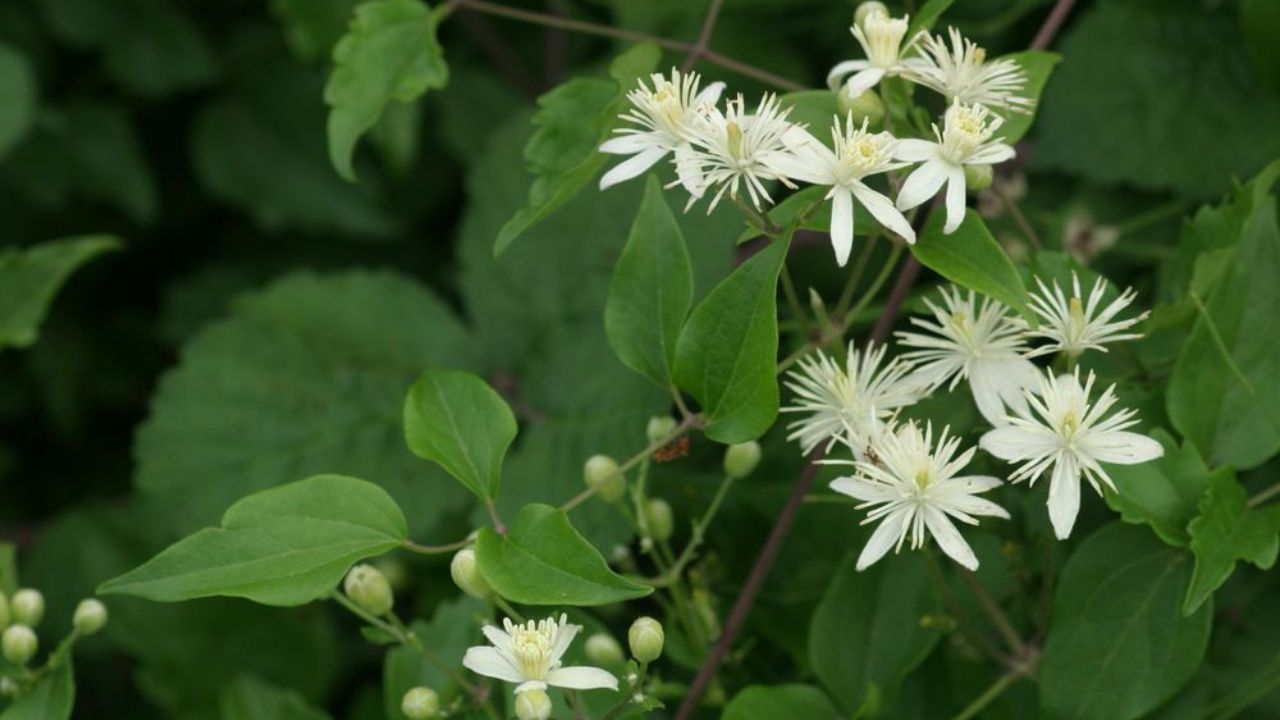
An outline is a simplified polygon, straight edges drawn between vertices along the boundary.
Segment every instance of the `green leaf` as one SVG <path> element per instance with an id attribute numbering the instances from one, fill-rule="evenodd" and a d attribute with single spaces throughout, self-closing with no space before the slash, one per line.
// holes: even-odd
<path id="1" fill-rule="evenodd" d="M 780 718 L 794 718 L 808 720 L 833 720 L 840 715 L 830 701 L 820 690 L 809 685 L 789 684 L 772 686 L 754 685 L 746 687 L 733 697 L 722 714 L 721 720 L 776 720 Z"/>
<path id="2" fill-rule="evenodd" d="M 498 495 L 503 459 L 517 432 L 516 420 L 506 402 L 481 379 L 470 373 L 440 370 L 427 370 L 409 391 L 404 408 L 405 435 L 408 446 L 418 456 L 437 463 L 483 501 L 490 502 Z"/>
<path id="3" fill-rule="evenodd" d="M 776 360 L 778 344 L 776 293 L 777 280 L 790 244 L 790 236 L 772 243 L 740 266 L 712 290 L 694 310 L 680 336 L 676 350 L 675 379 L 679 387 L 697 399 L 707 422 L 705 434 L 721 443 L 739 443 L 758 438 L 772 425 L 778 413 L 779 394 L 776 376 Z"/>
<path id="4" fill-rule="evenodd" d="M 408 690 L 417 686 L 434 688 L 446 701 L 453 691 L 459 690 L 454 676 L 448 669 L 460 667 L 467 648 L 481 642 L 480 625 L 475 619 L 487 612 L 485 604 L 465 596 L 438 604 L 430 622 L 416 621 L 411 628 L 423 645 L 431 650 L 434 658 L 428 658 L 414 648 L 402 645 L 387 650 L 383 666 L 383 699 L 387 720 L 408 720 L 400 710 L 401 699 Z M 443 666 L 431 661 L 439 657 Z"/>
<path id="5" fill-rule="evenodd" d="M 692 301 L 693 289 L 692 269 L 685 241 L 675 217 L 663 198 L 661 185 L 653 175 L 648 175 L 646 191 L 626 244 L 615 268 L 605 309 L 605 326 L 610 345 L 624 364 L 664 387 L 670 385 L 676 345 Z"/>
<path id="6" fill-rule="evenodd" d="M 620 602 L 646 596 L 652 592 L 652 587 L 635 583 L 612 572 L 599 552 L 575 531 L 564 512 L 546 505 L 532 504 L 524 507 L 506 535 L 500 535 L 489 526 L 481 529 L 476 546 L 480 572 L 499 595 L 513 602 L 531 605 L 595 606 Z"/>
<path id="7" fill-rule="evenodd" d="M 1274 564 L 1280 547 L 1280 530 L 1266 514 L 1248 509 L 1245 491 L 1230 468 L 1219 468 L 1208 476 L 1208 486 L 1200 506 L 1200 515 L 1189 523 L 1190 546 L 1195 558 L 1195 564 L 1183 606 L 1184 615 L 1192 615 L 1230 577 L 1238 560 L 1247 561 L 1266 571 Z"/>
<path id="8" fill-rule="evenodd" d="M 926 659 L 939 639 L 939 632 L 921 627 L 920 619 L 935 609 L 935 593 L 924 559 L 917 553 L 892 557 L 890 562 L 877 563 L 861 573 L 855 570 L 855 554 L 848 555 L 838 569 L 813 615 L 809 631 L 809 659 L 814 672 L 828 691 L 848 710 L 859 708 L 871 696 L 890 702 L 902 680 Z"/>
<path id="9" fill-rule="evenodd" d="M 1280 47 L 1277 43 L 1276 28 L 1280 28 L 1280 5 L 1270 0 L 1243 0 L 1240 4 L 1240 28 L 1258 74 L 1275 90 L 1280 91 Z"/>
<path id="10" fill-rule="evenodd" d="M 29 692 L 18 699 L 0 715 L 0 720 L 68 720 L 72 714 L 75 698 L 75 686 L 71 655 L 66 652 L 61 662 L 53 671 L 41 678 Z"/>
<path id="11" fill-rule="evenodd" d="M 780 107 L 789 109 L 787 120 L 793 123 L 805 125 L 810 133 L 821 142 L 829 145 L 831 141 L 830 129 L 837 118 L 843 118 L 844 114 L 839 110 L 836 93 L 826 89 L 790 92 L 782 95 L 778 98 Z"/>
<path id="12" fill-rule="evenodd" d="M 372 483 L 344 476 L 321 475 L 247 496 L 227 509 L 220 528 L 206 528 L 174 544 L 138 568 L 104 583 L 98 592 L 136 595 L 154 600 L 172 602 L 212 596 L 243 597 L 266 605 L 289 606 L 304 604 L 328 594 L 356 561 L 385 553 L 403 543 L 409 537 L 403 514 L 388 494 Z"/>
<path id="13" fill-rule="evenodd" d="M 1213 613 L 1208 603 L 1189 618 L 1179 612 L 1191 573 L 1187 554 L 1164 545 L 1145 530 L 1117 523 L 1102 528 L 1086 538 L 1067 561 L 1055 596 L 1053 621 L 1049 629 L 1040 670 L 1041 708 L 1044 720 L 1134 720 L 1159 707 L 1190 679 L 1205 654 Z"/>
<path id="14" fill-rule="evenodd" d="M 330 715 L 312 706 L 297 692 L 270 684 L 250 675 L 246 675 L 238 678 L 222 690 L 219 705 L 221 720 L 328 720 Z"/>
<path id="15" fill-rule="evenodd" d="M 8 151 L 23 138 L 34 119 L 37 101 L 37 85 L 33 70 L 24 55 L 5 43 L 0 43 L 0 97 L 6 98 L 0 106 L 0 159 L 4 158 Z"/>
<path id="16" fill-rule="evenodd" d="M 98 235 L 69 238 L 45 242 L 24 250 L 8 249 L 0 251 L 0 350 L 7 346 L 28 347 L 36 342 L 40 325 L 55 295 L 72 273 L 83 264 L 103 253 L 121 248 L 120 240 L 112 237 Z"/>
<path id="17" fill-rule="evenodd" d="M 333 47 L 346 31 L 348 21 L 359 0 L 270 0 L 269 6 L 272 14 L 282 23 L 287 42 L 294 55 L 305 62 L 312 63 L 329 57 Z"/>
<path id="18" fill-rule="evenodd" d="M 376 124 L 387 104 L 392 101 L 409 102 L 420 97 L 429 89 L 443 88 L 448 82 L 448 69 L 436 36 L 436 18 L 430 7 L 418 0 L 370 0 L 357 7 L 349 30 L 333 50 L 334 69 L 325 88 L 324 99 L 331 108 L 328 120 L 328 145 L 331 162 L 342 177 L 353 183 L 356 179 L 351 157 L 356 144 L 363 134 Z"/>
<path id="19" fill-rule="evenodd" d="M 951 235 L 944 235 L 942 231 L 945 215 L 945 209 L 937 208 L 930 216 L 916 243 L 910 246 L 911 252 L 921 263 L 954 283 L 988 296 L 1027 316 L 1027 292 L 1015 267 L 978 214 L 973 209 L 967 209 L 964 221 Z"/>
<path id="20" fill-rule="evenodd" d="M 1105 489 L 1105 498 L 1108 505 L 1120 513 L 1125 522 L 1148 524 L 1165 543 L 1184 548 L 1192 541 L 1186 525 L 1197 516 L 1200 499 L 1204 494 L 1209 471 L 1194 446 L 1186 442 L 1180 447 L 1168 433 L 1158 429 L 1150 433 L 1164 448 L 1164 455 L 1157 460 L 1133 465 L 1114 465 L 1107 468 L 1116 490 Z"/>
<path id="21" fill-rule="evenodd" d="M 592 78 L 576 78 L 560 85 L 539 98 L 539 110 L 532 120 L 538 128 L 525 147 L 524 155 L 535 178 L 530 188 L 526 204 L 501 227 L 495 241 L 494 254 L 499 255 L 532 226 L 544 220 L 586 186 L 607 161 L 606 156 L 596 150 L 618 123 L 617 115 L 626 104 L 626 93 L 635 87 L 638 80 L 655 70 L 661 53 L 655 45 L 640 43 L 618 56 L 609 67 L 613 82 Z"/>
<path id="22" fill-rule="evenodd" d="M 1018 94 L 1037 103 L 1037 108 L 1043 90 L 1054 68 L 1063 58 L 1059 55 L 1051 52 L 1031 50 L 1004 56 L 1020 65 L 1027 75 L 1027 81 L 1024 87 Z M 1006 143 L 1013 144 L 1022 139 L 1030 128 L 1035 117 L 1034 108 L 1031 113 L 1017 112 L 1000 112 L 1005 121 L 996 135 Z"/>
<path id="23" fill-rule="evenodd" d="M 905 38 L 912 38 L 919 30 L 931 30 L 941 15 L 948 10 L 955 0 L 928 0 L 919 9 L 911 19 Z"/>

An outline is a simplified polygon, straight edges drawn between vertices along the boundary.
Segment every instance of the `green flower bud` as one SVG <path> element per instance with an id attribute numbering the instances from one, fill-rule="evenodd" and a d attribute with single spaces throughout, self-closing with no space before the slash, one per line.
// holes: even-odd
<path id="1" fill-rule="evenodd" d="M 843 117 L 851 114 L 854 125 L 861 126 L 865 120 L 870 125 L 876 125 L 882 121 L 886 112 L 884 104 L 879 95 L 872 89 L 865 90 L 856 96 L 850 96 L 846 86 L 842 85 L 837 93 L 837 104 Z"/>
<path id="2" fill-rule="evenodd" d="M 661 623 L 651 617 L 641 617 L 632 624 L 628 632 L 628 641 L 632 656 L 638 661 L 644 663 L 652 662 L 660 657 L 662 653 L 665 639 L 665 635 Z"/>
<path id="3" fill-rule="evenodd" d="M 588 658 L 596 665 L 608 666 L 619 665 L 623 663 L 624 659 L 623 651 L 619 643 L 609 633 L 599 632 L 588 637 L 585 643 L 585 651 Z"/>
<path id="4" fill-rule="evenodd" d="M 407 691 L 402 698 L 401 709 L 403 714 L 410 720 L 427 720 L 437 715 L 439 708 L 439 697 L 435 691 L 426 687 L 414 687 Z"/>
<path id="5" fill-rule="evenodd" d="M 759 464 L 762 454 L 761 446 L 756 441 L 749 441 L 744 443 L 730 445 L 725 452 L 724 461 L 724 469 L 726 474 L 735 479 L 741 479 L 751 474 Z"/>
<path id="6" fill-rule="evenodd" d="M 0 630 L 1 630 L 9 625 L 11 618 L 10 608 L 7 596 L 2 592 L 0 592 Z"/>
<path id="7" fill-rule="evenodd" d="M 38 651 L 38 639 L 35 633 L 30 627 L 20 624 L 16 624 L 11 626 L 4 631 L 2 641 L 4 657 L 11 663 L 18 666 L 25 666 Z"/>
<path id="8" fill-rule="evenodd" d="M 38 590 L 24 588 L 16 591 L 10 601 L 11 619 L 13 623 L 25 625 L 32 628 L 37 627 L 44 614 L 45 604 L 43 596 Z"/>
<path id="9" fill-rule="evenodd" d="M 545 691 L 540 689 L 531 689 L 516 694 L 515 705 L 516 715 L 519 720 L 548 720 L 552 711 L 552 704 L 551 700 Z"/>
<path id="10" fill-rule="evenodd" d="M 674 526 L 673 512 L 670 506 L 666 501 L 659 498 L 652 498 L 647 501 L 644 511 L 646 524 L 650 538 L 659 541 L 664 541 L 670 538 L 673 532 Z"/>
<path id="11" fill-rule="evenodd" d="M 91 598 L 82 600 L 75 609 L 73 617 L 73 625 L 78 632 L 83 635 L 91 635 L 102 629 L 108 621 L 108 612 L 103 603 L 96 599 Z"/>
<path id="12" fill-rule="evenodd" d="M 351 568 L 344 581 L 344 590 L 347 596 L 365 611 L 376 616 L 386 615 L 393 607 L 393 594 L 389 583 L 384 575 L 371 565 L 361 564 Z"/>
<path id="13" fill-rule="evenodd" d="M 993 173 L 991 165 L 964 165 L 964 171 L 966 186 L 966 190 L 971 193 L 976 193 L 985 190 L 991 186 L 993 178 Z"/>
<path id="14" fill-rule="evenodd" d="M 884 3 L 873 0 L 869 0 L 858 5 L 855 11 L 854 18 L 854 25 L 862 26 L 866 19 L 874 14 L 883 17 L 889 17 L 888 9 Z"/>
<path id="15" fill-rule="evenodd" d="M 626 478 L 620 471 L 619 466 L 615 460 L 605 455 L 594 455 L 585 462 L 583 470 L 584 481 L 588 488 L 592 488 L 601 499 L 611 503 L 616 502 L 624 496 L 626 489 Z"/>
<path id="16" fill-rule="evenodd" d="M 655 443 L 671 436 L 675 431 L 678 425 L 675 419 L 669 416 L 654 416 L 649 419 L 646 430 L 647 436 L 650 443 Z"/>
<path id="17" fill-rule="evenodd" d="M 450 569 L 451 575 L 455 583 L 463 592 L 472 597 L 483 600 L 488 598 L 494 593 L 479 571 L 476 555 L 472 548 L 464 548 L 456 553 L 451 562 Z"/>

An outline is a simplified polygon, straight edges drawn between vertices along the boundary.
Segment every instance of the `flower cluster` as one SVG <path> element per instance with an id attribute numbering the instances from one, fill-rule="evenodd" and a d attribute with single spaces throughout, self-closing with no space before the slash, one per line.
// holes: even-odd
<path id="1" fill-rule="evenodd" d="M 1027 112 L 1034 102 L 1020 94 L 1028 81 L 1022 68 L 1010 59 L 986 60 L 985 51 L 952 29 L 946 38 L 921 31 L 908 39 L 908 17 L 892 18 L 879 6 L 870 6 L 869 12 L 861 12 L 851 31 L 867 58 L 838 63 L 828 75 L 828 86 L 849 102 L 869 92 L 885 77 L 899 77 L 941 94 L 949 104 L 939 124 L 932 125 L 932 138 L 899 138 L 888 132 L 872 132 L 868 118 L 856 123 L 851 110 L 844 118 L 833 117 L 829 145 L 818 139 L 806 126 L 788 121 L 789 110 L 775 95 L 766 95 L 751 110 L 740 93 L 720 106 L 724 83 L 714 83 L 702 90 L 698 75 L 672 70 L 669 78 L 656 73 L 628 94 L 631 107 L 620 117 L 629 124 L 600 146 L 601 152 L 629 156 L 601 177 L 602 189 L 642 174 L 669 156 L 679 184 L 689 193 L 688 208 L 709 194 L 708 212 L 727 195 L 736 202 L 749 202 L 757 213 L 773 201 L 769 190 L 774 181 L 794 190 L 800 181 L 829 189 L 824 198 L 832 203 L 830 235 L 838 262 L 843 266 L 850 256 L 855 226 L 854 199 L 880 224 L 911 244 L 916 234 L 902 212 L 916 207 L 945 189 L 946 219 L 943 232 L 951 234 L 964 219 L 966 168 L 984 170 L 1014 157 L 1014 149 L 997 135 L 1004 119 L 994 111 Z M 868 183 L 868 178 L 915 165 L 902 182 L 894 201 Z"/>
<path id="2" fill-rule="evenodd" d="M 830 487 L 859 501 L 858 509 L 870 508 L 865 522 L 880 522 L 857 562 L 861 570 L 911 538 L 911 548 L 919 548 L 930 535 L 947 555 L 970 570 L 979 563 L 952 521 L 977 525 L 977 517 L 1009 517 L 1003 509 L 979 495 L 1003 484 L 998 478 L 962 474 L 978 448 L 960 449 L 961 441 L 946 428 L 936 435 L 932 427 L 900 419 L 899 412 L 944 386 L 953 389 L 965 379 L 978 410 L 993 427 L 980 438 L 979 446 L 993 456 L 1018 465 L 1009 476 L 1011 483 L 1049 477 L 1048 515 L 1058 539 L 1069 537 L 1079 509 L 1082 477 L 1101 495 L 1103 484 L 1115 490 L 1103 464 L 1136 464 L 1162 456 L 1161 444 L 1129 430 L 1138 423 L 1134 410 L 1118 408 L 1113 386 L 1095 393 L 1096 378 L 1091 371 L 1082 381 L 1079 367 L 1064 375 L 1036 366 L 1031 359 L 1055 353 L 1071 367 L 1086 349 L 1106 351 L 1105 345 L 1139 336 L 1128 331 L 1148 314 L 1122 320 L 1117 317 L 1137 297 L 1130 289 L 1104 304 L 1105 282 L 1100 277 L 1086 296 L 1074 273 L 1069 296 L 1056 282 L 1051 286 L 1041 282 L 1029 305 L 1041 321 L 1035 330 L 999 303 L 953 287 L 942 289 L 940 302 L 925 300 L 930 315 L 910 319 L 915 329 L 896 333 L 899 343 L 910 350 L 886 361 L 886 347 L 860 351 L 850 344 L 844 365 L 821 352 L 802 360 L 786 380 L 796 399 L 783 412 L 803 414 L 787 427 L 805 452 L 841 445 L 849 449 L 852 459 L 833 458 L 824 462 L 852 467 L 851 475 L 835 480 Z"/>

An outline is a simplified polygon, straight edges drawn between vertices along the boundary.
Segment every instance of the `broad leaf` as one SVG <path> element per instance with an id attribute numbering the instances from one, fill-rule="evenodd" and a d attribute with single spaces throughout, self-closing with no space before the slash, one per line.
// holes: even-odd
<path id="1" fill-rule="evenodd" d="M 25 347 L 32 345 L 38 337 L 39 327 L 53 298 L 72 272 L 85 263 L 103 253 L 121 248 L 120 240 L 107 236 L 83 236 L 46 242 L 24 250 L 14 249 L 0 250 L 0 349 L 10 346 Z"/>
<path id="2" fill-rule="evenodd" d="M 1027 82 L 1018 94 L 1039 104 L 1039 99 L 1053 69 L 1062 59 L 1060 55 L 1050 52 L 1033 50 L 1013 54 L 1004 57 L 1017 63 L 1027 75 Z M 1001 112 L 1004 121 L 998 132 L 998 137 L 1010 145 L 1018 142 L 1030 128 L 1035 117 L 1034 109 L 1031 113 L 1021 112 Z"/>
<path id="3" fill-rule="evenodd" d="M 67 720 L 71 717 L 75 699 L 75 682 L 70 653 L 65 653 L 58 667 L 40 679 L 29 692 L 18 699 L 0 715 L 0 720 Z"/>
<path id="4" fill-rule="evenodd" d="M 1159 707 L 1190 679 L 1204 656 L 1211 626 L 1212 608 L 1207 604 L 1188 618 L 1179 611 L 1190 577 L 1190 559 L 1185 553 L 1165 546 L 1143 529 L 1116 523 L 1094 532 L 1077 548 L 1065 566 L 1054 600 L 1054 617 L 1048 633 L 1040 670 L 1042 716 L 1047 720 L 1133 720 Z"/>
<path id="5" fill-rule="evenodd" d="M 740 443 L 760 437 L 773 423 L 778 413 L 779 394 L 775 371 L 778 343 L 776 292 L 778 277 L 790 244 L 790 236 L 775 241 L 740 266 L 712 290 L 697 306 L 682 331 L 676 350 L 675 378 L 677 385 L 697 399 L 707 422 L 705 435 L 721 443 Z"/>
<path id="6" fill-rule="evenodd" d="M 330 592 L 356 561 L 385 553 L 403 543 L 409 535 L 403 515 L 389 495 L 376 485 L 350 477 L 322 475 L 249 496 L 229 507 L 219 528 L 206 528 L 174 544 L 141 566 L 101 585 L 99 592 L 128 594 L 169 602 L 216 596 L 242 597 L 267 605 L 289 606 L 305 604 Z"/>
<path id="7" fill-rule="evenodd" d="M 0 159 L 4 158 L 8 151 L 24 137 L 34 118 L 37 100 L 37 85 L 33 70 L 24 55 L 5 43 L 0 43 L 0 97 L 6 98 L 0 106 Z"/>
<path id="8" fill-rule="evenodd" d="M 1209 472 L 1203 461 L 1192 445 L 1185 443 L 1180 447 L 1165 431 L 1156 430 L 1151 434 L 1164 448 L 1163 456 L 1153 461 L 1132 465 L 1112 465 L 1107 469 L 1117 491 L 1106 490 L 1105 497 L 1108 505 L 1121 513 L 1126 522 L 1148 524 L 1165 543 L 1184 548 L 1192 541 L 1186 525 L 1199 513 L 1198 505 L 1204 493 Z"/>
<path id="9" fill-rule="evenodd" d="M 556 605 L 589 606 L 610 604 L 646 596 L 652 592 L 652 587 L 635 583 L 612 572 L 599 552 L 575 531 L 564 512 L 546 505 L 531 504 L 522 509 L 506 535 L 500 535 L 491 527 L 482 527 L 476 546 L 480 572 L 498 594 L 514 602 L 531 605 Z"/>
<path id="10" fill-rule="evenodd" d="M 664 200 L 660 183 L 650 174 L 646 183 L 646 191 L 626 244 L 615 268 L 605 309 L 605 326 L 610 344 L 624 364 L 664 387 L 670 384 L 677 340 L 692 302 L 693 280 L 689 254 L 676 218 Z"/>
<path id="11" fill-rule="evenodd" d="M 1027 292 L 1016 269 L 976 211 L 968 208 L 964 221 L 951 235 L 944 235 L 942 230 L 946 212 L 941 207 L 932 212 L 916 243 L 910 246 L 911 252 L 921 263 L 954 283 L 988 296 L 1026 315 Z"/>
<path id="12" fill-rule="evenodd" d="M 249 674 L 238 678 L 222 690 L 219 706 L 221 720 L 330 720 L 328 714 L 312 706 L 297 692 L 268 683 Z"/>
<path id="13" fill-rule="evenodd" d="M 791 684 L 770 686 L 756 685 L 746 687 L 733 697 L 721 716 L 721 720 L 777 720 L 781 718 L 792 718 L 808 720 L 833 720 L 841 716 L 827 697 L 818 689 L 808 685 Z"/>
<path id="14" fill-rule="evenodd" d="M 517 433 L 516 420 L 506 402 L 480 378 L 467 372 L 430 370 L 423 374 L 410 390 L 404 405 L 405 436 L 409 447 L 417 456 L 437 463 L 482 500 L 491 502 L 497 495 L 500 484 L 503 458 Z"/>
<path id="15" fill-rule="evenodd" d="M 780 107 L 788 111 L 787 120 L 793 123 L 804 125 L 812 136 L 829 146 L 832 141 L 830 130 L 837 119 L 843 123 L 845 115 L 838 106 L 836 93 L 826 89 L 793 92 L 782 95 L 778 100 Z"/>
<path id="16" fill-rule="evenodd" d="M 903 37 L 910 38 L 920 31 L 932 29 L 939 18 L 948 10 L 955 0 L 927 0 L 916 12 L 911 18 L 907 33 Z"/>
<path id="17" fill-rule="evenodd" d="M 436 36 L 436 17 L 429 6 L 418 0 L 370 0 L 357 7 L 348 33 L 338 43 L 333 50 L 334 68 L 325 89 L 325 101 L 331 108 L 328 121 L 328 143 L 330 159 L 340 175 L 351 182 L 356 179 L 351 155 L 359 138 L 376 124 L 384 109 L 392 101 L 409 102 L 421 96 L 428 90 L 443 88 L 448 80 L 448 69 Z"/>
<path id="18" fill-rule="evenodd" d="M 1184 615 L 1194 613 L 1231 575 L 1238 560 L 1250 562 L 1264 570 L 1269 569 L 1275 562 L 1280 544 L 1280 530 L 1266 514 L 1248 508 L 1245 491 L 1230 468 L 1220 468 L 1208 476 L 1208 486 L 1200 506 L 1200 515 L 1189 523 L 1190 546 L 1195 558 L 1195 564 L 1183 606 Z"/>

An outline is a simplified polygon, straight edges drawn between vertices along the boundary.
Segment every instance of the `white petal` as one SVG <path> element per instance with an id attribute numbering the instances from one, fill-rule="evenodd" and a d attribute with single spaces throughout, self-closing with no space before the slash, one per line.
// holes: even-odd
<path id="1" fill-rule="evenodd" d="M 910 512 L 904 509 L 894 512 L 883 518 L 857 559 L 856 569 L 860 571 L 865 569 L 883 557 L 891 547 L 897 543 L 904 533 L 906 522 L 910 516 Z"/>
<path id="2" fill-rule="evenodd" d="M 1003 460 L 1010 461 L 1043 456 L 1053 452 L 1057 446 L 1057 436 L 1047 429 L 1032 429 L 1016 426 L 1004 426 L 989 431 L 983 435 L 979 442 L 983 450 Z"/>
<path id="3" fill-rule="evenodd" d="M 618 680 L 613 674 L 598 668 L 582 666 L 578 667 L 563 667 L 555 669 L 548 673 L 546 681 L 549 685 L 570 689 L 584 690 L 606 688 L 614 690 L 618 690 Z"/>
<path id="4" fill-rule="evenodd" d="M 651 147 L 612 167 L 601 179 L 598 187 L 602 190 L 642 174 L 668 154 L 668 150 L 660 147 Z"/>
<path id="5" fill-rule="evenodd" d="M 649 149 L 663 145 L 657 133 L 649 132 L 619 134 L 610 138 L 602 143 L 599 148 L 602 153 L 630 155 L 642 152 Z"/>
<path id="6" fill-rule="evenodd" d="M 555 646 L 552 649 L 552 657 L 553 661 L 559 661 L 574 639 L 582 629 L 582 625 L 570 624 L 563 624 L 557 634 Z"/>
<path id="7" fill-rule="evenodd" d="M 968 161 L 972 164 L 994 164 L 1007 161 L 1015 156 L 1016 152 L 1012 146 L 1004 143 L 990 143 L 980 148 L 968 157 Z"/>
<path id="8" fill-rule="evenodd" d="M 936 509 L 928 508 L 925 512 L 925 521 L 927 527 L 943 552 L 964 567 L 970 570 L 976 570 L 979 564 L 977 559 L 972 550 L 952 522 Z"/>
<path id="9" fill-rule="evenodd" d="M 828 86 L 833 92 L 839 89 L 842 78 L 847 75 L 862 70 L 864 70 L 870 66 L 869 61 L 865 60 L 849 60 L 840 62 L 831 69 L 827 77 Z"/>
<path id="10" fill-rule="evenodd" d="M 695 104 L 700 104 L 715 105 L 718 101 L 722 93 L 726 86 L 724 82 L 717 81 L 709 84 L 708 86 L 699 92 L 695 99 Z"/>
<path id="11" fill-rule="evenodd" d="M 511 645 L 511 636 L 507 633 L 494 625 L 486 625 L 481 628 L 484 635 L 498 650 L 505 652 L 509 652 Z"/>
<path id="12" fill-rule="evenodd" d="M 875 483 L 856 477 L 846 477 L 834 480 L 828 485 L 832 490 L 864 502 L 884 502 L 897 498 L 899 494 L 891 488 L 881 483 Z"/>
<path id="13" fill-rule="evenodd" d="M 1087 452 L 1097 461 L 1119 464 L 1137 464 L 1158 458 L 1163 455 L 1163 447 L 1156 441 L 1140 434 L 1123 431 L 1114 431 L 1089 437 L 1086 444 Z"/>
<path id="14" fill-rule="evenodd" d="M 917 206 L 935 195 L 946 180 L 949 166 L 938 160 L 930 160 L 925 162 L 913 171 L 902 185 L 897 198 L 896 207 L 900 210 L 906 210 Z"/>
<path id="15" fill-rule="evenodd" d="M 965 215 L 965 180 L 963 168 L 952 167 L 949 174 L 946 201 L 946 221 L 944 227 L 944 234 L 950 234 L 958 228 L 964 219 Z"/>
<path id="16" fill-rule="evenodd" d="M 894 152 L 894 159 L 910 162 L 924 162 L 938 158 L 938 145 L 933 142 L 921 139 L 909 138 L 899 140 Z"/>
<path id="17" fill-rule="evenodd" d="M 1074 455 L 1064 454 L 1054 466 L 1049 493 L 1048 506 L 1050 519 L 1058 539 L 1065 539 L 1069 537 L 1078 513 L 1080 502 L 1080 482 L 1079 471 Z"/>
<path id="18" fill-rule="evenodd" d="M 831 239 L 838 265 L 842 267 L 846 264 L 850 256 L 854 232 L 854 219 L 852 193 L 842 188 L 836 188 L 832 200 L 832 212 L 830 229 Z"/>
<path id="19" fill-rule="evenodd" d="M 907 243 L 914 243 L 916 239 L 915 232 L 902 214 L 886 196 L 861 183 L 855 183 L 852 189 L 855 196 L 862 205 L 871 213 L 874 218 L 884 226 L 904 239 Z"/>
<path id="20" fill-rule="evenodd" d="M 463 660 L 463 666 L 477 674 L 509 682 L 518 683 L 525 681 L 524 676 L 493 647 L 472 647 L 467 650 Z"/>
<path id="21" fill-rule="evenodd" d="M 846 91 L 849 97 L 855 98 L 859 95 L 875 86 L 885 76 L 885 70 L 878 68 L 869 68 L 869 69 L 858 72 L 847 80 L 845 84 Z"/>
<path id="22" fill-rule="evenodd" d="M 689 143 L 683 143 L 676 148 L 674 158 L 677 175 L 682 186 L 694 198 L 700 198 L 705 190 L 705 181 L 701 164 L 695 151 Z"/>

